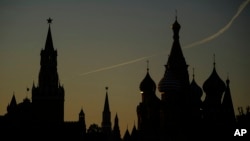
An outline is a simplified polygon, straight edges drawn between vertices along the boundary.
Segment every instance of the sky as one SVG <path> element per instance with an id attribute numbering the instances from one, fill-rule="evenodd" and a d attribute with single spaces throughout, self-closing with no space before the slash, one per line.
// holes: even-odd
<path id="1" fill-rule="evenodd" d="M 64 116 L 65 121 L 77 121 L 80 110 L 84 110 L 87 129 L 91 123 L 95 123 L 101 126 L 102 116 L 106 91 L 105 87 L 109 87 L 108 91 L 112 125 L 113 126 L 115 114 L 118 114 L 121 133 L 122 137 L 127 129 L 131 132 L 133 125 L 137 123 L 136 107 L 141 101 L 141 96 L 139 86 L 146 74 L 148 59 L 149 73 L 157 85 L 165 73 L 165 66 L 173 42 L 171 25 L 174 23 L 176 15 L 181 26 L 180 34 L 180 42 L 188 67 L 190 81 L 192 80 L 193 68 L 196 82 L 201 87 L 212 72 L 214 59 L 216 63 L 216 71 L 222 80 L 230 79 L 230 87 L 236 114 L 238 114 L 237 108 L 250 105 L 250 42 L 249 38 L 250 34 L 250 0 L 204 0 L 200 1 L 192 0 L 106 0 L 55 0 L 51 1 L 45 0 L 41 1 L 31 0 L 0 0 L 0 7 L 0 114 L 4 115 L 7 111 L 7 107 L 14 93 L 19 104 L 26 97 L 31 98 L 31 92 L 26 89 L 31 88 L 33 83 L 38 84 L 38 76 L 40 68 L 40 51 L 44 48 L 48 29 L 47 18 L 53 18 L 51 29 L 54 47 L 58 52 L 58 71 L 60 82 L 64 87 L 65 91 Z M 157 90 L 156 95 L 160 98 L 162 94 Z M 205 98 L 205 92 L 201 99 Z"/>

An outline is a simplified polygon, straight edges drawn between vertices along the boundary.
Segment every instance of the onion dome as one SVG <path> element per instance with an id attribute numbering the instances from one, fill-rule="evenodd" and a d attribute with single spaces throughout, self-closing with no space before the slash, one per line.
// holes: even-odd
<path id="1" fill-rule="evenodd" d="M 161 79 L 158 85 L 158 88 L 160 92 L 163 92 L 176 90 L 180 89 L 181 85 L 180 81 L 176 78 L 174 73 L 172 71 L 168 70 L 165 73 L 164 77 Z"/>
<path id="2" fill-rule="evenodd" d="M 203 92 L 201 87 L 199 86 L 198 85 L 195 80 L 194 77 L 194 73 L 193 75 L 193 79 L 190 85 L 191 92 L 196 96 L 200 98 L 201 97 Z"/>
<path id="3" fill-rule="evenodd" d="M 176 19 L 172 26 L 173 31 L 175 32 L 175 30 L 177 34 L 178 33 L 181 27 L 177 20 L 177 16 Z"/>
<path id="4" fill-rule="evenodd" d="M 172 29 L 174 33 L 174 37 L 173 35 L 174 40 L 179 40 L 179 32 L 181 27 L 177 20 L 177 16 L 176 15 L 176 19 L 172 26 Z"/>
<path id="5" fill-rule="evenodd" d="M 156 85 L 152 78 L 151 77 L 148 71 L 150 69 L 147 69 L 147 73 L 145 77 L 140 84 L 140 89 L 142 92 L 149 91 L 153 91 L 153 93 L 156 89 Z"/>
<path id="6" fill-rule="evenodd" d="M 203 90 L 206 92 L 212 91 L 216 91 L 220 93 L 223 93 L 226 87 L 224 81 L 222 81 L 222 80 L 217 73 L 215 67 L 215 62 L 214 65 L 213 71 L 209 78 L 204 82 L 203 86 Z"/>

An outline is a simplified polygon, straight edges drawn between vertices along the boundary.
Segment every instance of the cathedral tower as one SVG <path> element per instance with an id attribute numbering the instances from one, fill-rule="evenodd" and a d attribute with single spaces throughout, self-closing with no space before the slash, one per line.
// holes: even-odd
<path id="1" fill-rule="evenodd" d="M 195 80 L 194 69 L 193 70 L 193 79 L 190 85 L 190 95 L 189 99 L 190 107 L 190 115 L 191 121 L 189 122 L 199 122 L 197 123 L 193 123 L 196 124 L 200 124 L 201 120 L 201 114 L 202 116 L 201 110 L 202 102 L 201 98 L 203 93 L 202 88 L 197 84 Z"/>
<path id="2" fill-rule="evenodd" d="M 177 137 L 184 137 L 182 134 L 185 127 L 188 127 L 184 124 L 188 123 L 187 120 L 189 116 L 188 111 L 189 109 L 188 102 L 190 87 L 189 77 L 188 70 L 188 65 L 187 65 L 180 45 L 179 38 L 179 32 L 181 27 L 177 20 L 177 16 L 172 26 L 173 34 L 173 42 L 170 54 L 168 58 L 167 64 L 165 66 L 165 72 L 163 77 L 160 81 L 158 85 L 158 89 L 161 93 L 161 128 L 164 141 L 166 138 Z"/>
<path id="3" fill-rule="evenodd" d="M 223 116 L 222 118 L 226 125 L 227 123 L 227 125 L 231 124 L 231 126 L 234 126 L 236 122 L 235 114 L 234 109 L 233 103 L 231 95 L 230 87 L 229 86 L 230 82 L 229 78 L 227 78 L 226 83 L 226 87 L 222 102 L 222 110 Z"/>
<path id="4" fill-rule="evenodd" d="M 79 114 L 79 122 L 81 126 L 81 127 L 83 130 L 82 134 L 86 134 L 86 129 L 85 118 L 85 114 L 82 108 Z"/>
<path id="5" fill-rule="evenodd" d="M 34 106 L 33 111 L 34 109 L 34 115 L 36 120 L 40 121 L 53 122 L 63 122 L 64 120 L 64 90 L 63 86 L 60 85 L 57 70 L 57 50 L 54 49 L 53 44 L 50 26 L 52 23 L 52 19 L 50 18 L 47 20 L 49 25 L 46 42 L 45 44 L 45 48 L 41 50 L 40 70 L 39 75 L 38 85 L 33 84 L 32 91 L 32 102 Z"/>
<path id="6" fill-rule="evenodd" d="M 213 70 L 211 74 L 208 79 L 204 82 L 203 87 L 203 89 L 206 94 L 205 100 L 203 102 L 204 120 L 205 120 L 207 124 L 212 125 L 209 123 L 218 124 L 221 122 L 221 113 L 222 115 L 221 107 L 221 103 L 223 94 L 226 88 L 225 84 L 221 79 L 216 71 L 215 62 L 214 60 L 213 66 Z"/>
<path id="7" fill-rule="evenodd" d="M 156 95 L 155 90 L 156 92 L 156 85 L 149 73 L 149 69 L 147 65 L 147 70 L 146 75 L 140 84 L 140 89 L 142 97 L 142 101 L 137 107 L 138 127 L 138 132 L 141 138 L 141 140 L 146 141 L 157 140 L 157 137 L 159 137 L 160 123 L 160 100 Z"/>

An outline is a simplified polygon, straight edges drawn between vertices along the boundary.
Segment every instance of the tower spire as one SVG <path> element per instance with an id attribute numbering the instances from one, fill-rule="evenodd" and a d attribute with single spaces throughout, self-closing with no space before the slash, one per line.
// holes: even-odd
<path id="1" fill-rule="evenodd" d="M 147 60 L 147 72 L 149 72 L 149 60 Z"/>
<path id="2" fill-rule="evenodd" d="M 181 47 L 179 40 L 179 31 L 181 27 L 177 20 L 177 15 L 175 21 L 172 26 L 173 34 L 173 42 L 169 57 L 168 58 L 167 64 L 165 66 L 165 72 L 164 76 L 159 83 L 158 88 L 160 92 L 169 92 L 170 89 L 179 89 L 184 86 L 187 87 L 189 84 L 189 77 L 187 69 L 188 65 L 186 63 Z"/>
<path id="3" fill-rule="evenodd" d="M 215 58 L 215 54 L 213 54 L 213 63 L 214 69 L 216 64 Z"/>
<path id="4" fill-rule="evenodd" d="M 222 107 L 223 117 L 222 117 L 224 122 L 228 125 L 233 124 L 230 126 L 234 126 L 235 122 L 236 122 L 234 109 L 231 93 L 229 84 L 230 82 L 228 74 L 227 76 L 226 83 L 226 87 L 224 95 L 222 102 Z"/>
<path id="5" fill-rule="evenodd" d="M 108 87 L 105 87 L 106 91 L 106 95 L 105 99 L 104 108 L 102 115 L 102 129 L 105 134 L 108 135 L 111 133 L 111 113 L 109 108 L 108 93 Z"/>
<path id="6" fill-rule="evenodd" d="M 193 80 L 195 78 L 194 69 L 193 67 Z"/>
<path id="7" fill-rule="evenodd" d="M 50 26 L 52 23 L 52 19 L 50 18 L 48 18 L 47 21 L 49 25 L 47 36 L 45 47 L 45 50 L 54 50 L 53 45 L 52 36 Z"/>
<path id="8" fill-rule="evenodd" d="M 45 48 L 41 50 L 40 55 L 41 59 L 40 60 L 40 70 L 39 74 L 38 83 L 36 87 L 33 82 L 32 93 L 32 103 L 34 103 L 34 106 L 36 110 L 34 111 L 37 118 L 36 120 L 43 121 L 57 122 L 61 122 L 64 121 L 64 89 L 63 87 L 59 87 L 59 78 L 57 70 L 57 50 L 54 50 L 51 32 L 50 25 L 52 23 L 52 19 L 48 17 L 47 22 L 49 24 L 47 36 L 45 44 Z"/>
<path id="9" fill-rule="evenodd" d="M 110 111 L 109 106 L 108 93 L 108 87 L 105 87 L 106 91 L 105 103 L 104 107 L 104 111 Z"/>
<path id="10" fill-rule="evenodd" d="M 175 19 L 177 22 L 177 8 L 175 11 Z"/>

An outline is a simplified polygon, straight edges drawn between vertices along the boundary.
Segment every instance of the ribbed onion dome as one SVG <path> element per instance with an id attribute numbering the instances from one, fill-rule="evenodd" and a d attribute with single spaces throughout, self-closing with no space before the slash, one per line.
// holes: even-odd
<path id="1" fill-rule="evenodd" d="M 147 73 L 145 77 L 140 84 L 140 89 L 142 92 L 149 91 L 155 91 L 156 89 L 156 84 L 155 83 L 149 74 L 148 70 Z"/>
<path id="2" fill-rule="evenodd" d="M 168 70 L 165 74 L 164 76 L 160 81 L 158 85 L 158 88 L 160 92 L 165 92 L 169 91 L 176 90 L 180 89 L 181 85 L 180 81 L 177 79 L 172 71 Z"/>
<path id="3" fill-rule="evenodd" d="M 214 67 L 213 71 L 209 78 L 204 82 L 203 86 L 203 90 L 206 92 L 212 91 L 216 91 L 221 93 L 224 92 L 225 88 L 226 88 L 225 84 L 221 79 L 217 73 L 215 67 Z"/>
<path id="4" fill-rule="evenodd" d="M 199 86 L 198 85 L 195 80 L 196 79 L 193 79 L 190 85 L 191 90 L 194 95 L 195 93 L 195 96 L 200 97 L 201 97 L 203 92 L 201 87 Z"/>

